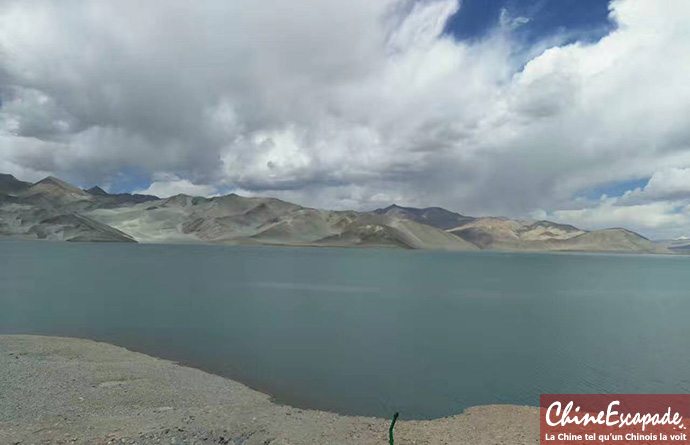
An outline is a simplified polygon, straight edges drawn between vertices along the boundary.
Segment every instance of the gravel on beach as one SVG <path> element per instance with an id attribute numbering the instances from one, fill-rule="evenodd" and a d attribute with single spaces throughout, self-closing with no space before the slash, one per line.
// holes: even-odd
<path id="1" fill-rule="evenodd" d="M 17 335 L 0 336 L 0 444 L 228 444 L 233 445 L 342 444 L 388 444 L 389 419 L 354 417 L 277 405 L 266 395 L 235 381 L 107 344 L 80 339 Z M 538 408 L 505 405 L 472 408 L 457 416 L 427 421 L 397 421 L 395 428 L 395 444 L 464 444 L 485 445 L 508 444 L 535 444 L 539 442 Z"/>

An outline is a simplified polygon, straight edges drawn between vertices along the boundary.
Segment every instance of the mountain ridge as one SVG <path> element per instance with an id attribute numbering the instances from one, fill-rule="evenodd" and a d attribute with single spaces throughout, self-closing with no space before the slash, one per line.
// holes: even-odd
<path id="1" fill-rule="evenodd" d="M 677 238 L 679 239 L 663 240 L 655 241 L 655 243 L 661 245 L 666 248 L 676 253 L 681 254 L 690 254 L 690 239 L 686 238 Z"/>
<path id="2" fill-rule="evenodd" d="M 672 254 L 671 250 L 627 229 L 615 228 L 589 232 L 568 224 L 531 220 L 515 220 L 503 217 L 471 217 L 437 207 L 418 208 L 393 205 L 368 212 L 345 210 L 338 211 L 309 208 L 271 197 L 244 197 L 234 194 L 208 198 L 180 194 L 162 199 L 154 196 L 124 193 L 110 194 L 97 185 L 85 190 L 54 177 L 47 177 L 33 184 L 20 181 L 10 175 L 0 175 L 0 184 L 18 191 L 13 195 L 0 194 L 0 236 L 28 239 L 46 239 L 68 241 L 245 244 L 294 246 L 381 247 L 466 251 L 491 250 L 522 251 L 575 251 Z"/>
<path id="3" fill-rule="evenodd" d="M 159 200 L 159 197 L 152 195 L 125 193 L 110 194 L 100 187 L 97 185 L 83 191 L 93 196 L 107 198 L 111 200 L 111 204 L 125 204 L 140 203 Z"/>
<path id="4" fill-rule="evenodd" d="M 0 194 L 5 194 L 9 195 L 17 193 L 22 191 L 28 188 L 32 185 L 30 182 L 21 181 L 17 179 L 11 174 L 4 174 L 0 173 Z"/>
<path id="5" fill-rule="evenodd" d="M 428 224 L 443 230 L 445 230 L 453 228 L 475 219 L 475 218 L 466 216 L 438 207 L 417 208 L 400 206 L 395 203 L 385 208 L 376 209 L 372 213 L 384 215 L 399 215 L 423 224 Z"/>

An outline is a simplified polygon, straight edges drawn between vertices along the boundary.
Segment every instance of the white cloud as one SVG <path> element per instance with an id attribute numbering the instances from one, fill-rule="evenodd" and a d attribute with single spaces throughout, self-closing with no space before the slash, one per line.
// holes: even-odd
<path id="1" fill-rule="evenodd" d="M 648 199 L 681 199 L 683 198 L 690 199 L 690 168 L 672 168 L 654 172 L 648 183 L 641 192 L 636 193 L 632 192 L 630 196 L 641 195 Z"/>
<path id="2" fill-rule="evenodd" d="M 175 175 L 165 173 L 161 174 L 154 174 L 154 182 L 146 189 L 134 193 L 153 195 L 162 198 L 166 198 L 180 194 L 184 194 L 192 196 L 203 196 L 208 197 L 217 194 L 217 190 L 214 186 L 194 184 L 188 180 L 179 178 Z"/>
<path id="3" fill-rule="evenodd" d="M 602 196 L 598 202 L 585 201 L 579 206 L 573 203 L 576 208 L 556 211 L 545 216 L 561 221 L 566 221 L 586 227 L 599 228 L 614 226 L 621 226 L 645 233 L 654 238 L 676 238 L 690 234 L 690 168 L 665 168 L 653 173 L 645 187 L 629 190 L 619 197 Z"/>
<path id="4" fill-rule="evenodd" d="M 506 8 L 502 8 L 499 17 L 499 23 L 502 29 L 511 31 L 517 28 L 530 22 L 530 19 L 526 17 L 512 17 Z"/>
<path id="5" fill-rule="evenodd" d="M 72 0 L 68 2 L 0 0 L 0 167 L 22 176 L 48 172 L 82 183 L 108 182 L 134 168 L 165 188 L 200 184 L 243 189 L 252 194 L 279 195 L 311 206 L 372 208 L 388 198 L 409 205 L 441 205 L 467 214 L 546 215 L 560 215 L 586 225 L 625 223 L 626 218 L 643 228 L 665 227 L 680 231 L 685 223 L 674 211 L 690 162 L 690 93 L 686 79 L 690 66 L 690 1 L 614 0 L 610 6 L 615 29 L 598 42 L 524 47 L 511 37 L 511 27 L 531 25 L 506 13 L 497 18 L 498 27 L 480 42 L 458 42 L 442 32 L 461 4 L 455 0 L 307 0 L 289 3 L 276 0 L 194 1 Z M 574 202 L 572 198 L 581 188 L 652 176 L 644 201 L 634 202 L 630 196 L 610 204 Z M 155 181 L 154 172 L 175 172 L 177 180 Z"/>
<path id="6" fill-rule="evenodd" d="M 657 202 L 648 204 L 628 205 L 617 205 L 618 198 L 609 198 L 604 200 L 598 206 L 575 210 L 563 210 L 554 212 L 553 217 L 557 220 L 587 227 L 599 228 L 612 227 L 633 227 L 637 229 L 656 229 L 671 226 L 688 224 L 690 215 L 684 212 L 680 212 L 677 204 L 670 202 Z"/>

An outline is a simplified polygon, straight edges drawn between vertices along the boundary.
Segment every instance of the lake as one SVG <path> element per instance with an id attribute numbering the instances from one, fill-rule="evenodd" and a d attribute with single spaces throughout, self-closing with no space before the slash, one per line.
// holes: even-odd
<path id="1" fill-rule="evenodd" d="M 277 402 L 350 414 L 390 417 L 397 410 L 405 418 L 432 418 L 459 413 L 469 406 L 499 403 L 538 405 L 539 393 L 690 393 L 690 257 L 565 254 L 461 253 L 360 249 L 94 244 L 1 241 L 0 246 L 0 333 L 25 333 L 82 337 L 112 343 L 233 378 L 274 396 Z"/>

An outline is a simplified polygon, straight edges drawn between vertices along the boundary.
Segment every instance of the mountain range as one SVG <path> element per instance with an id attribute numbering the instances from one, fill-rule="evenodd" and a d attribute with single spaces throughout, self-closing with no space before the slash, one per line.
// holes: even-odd
<path id="1" fill-rule="evenodd" d="M 655 243 L 636 233 L 622 228 L 588 231 L 573 226 L 546 221 L 518 220 L 500 217 L 470 217 L 436 207 L 420 209 L 394 205 L 369 212 L 323 210 L 305 207 L 273 198 L 250 198 L 232 194 L 212 198 L 196 197 L 180 194 L 163 200 L 155 196 L 124 193 L 111 195 L 98 186 L 84 190 L 52 176 L 35 183 L 24 182 L 6 174 L 0 174 L 0 236 L 13 238 L 70 241 L 162 243 L 195 243 L 358 247 L 387 247 L 467 251 L 486 250 L 517 251 L 577 251 L 668 254 L 685 253 L 687 249 Z"/>

